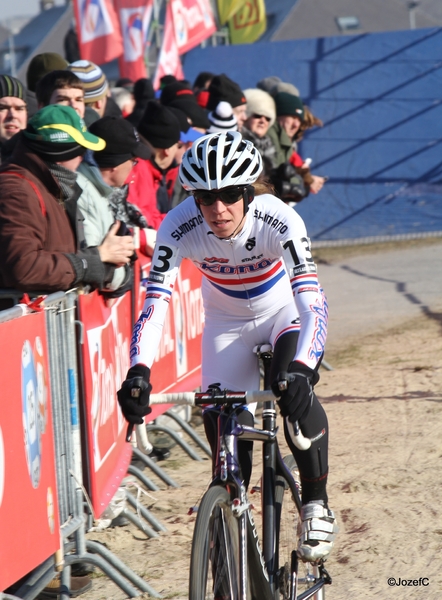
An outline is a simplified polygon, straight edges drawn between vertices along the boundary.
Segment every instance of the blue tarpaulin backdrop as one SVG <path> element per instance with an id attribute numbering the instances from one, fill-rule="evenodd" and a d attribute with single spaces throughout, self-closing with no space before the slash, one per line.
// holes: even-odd
<path id="1" fill-rule="evenodd" d="M 311 195 L 297 206 L 297 210 L 305 220 L 311 237 L 315 240 L 359 239 L 363 237 L 442 232 L 442 28 L 278 42 L 265 42 L 249 45 L 196 49 L 185 55 L 184 67 L 186 78 L 192 81 L 200 71 L 224 72 L 244 88 L 254 87 L 260 79 L 274 74 L 297 86 L 304 101 L 324 123 L 324 127 L 312 130 L 299 145 L 302 158 L 312 157 L 312 173 L 331 177 L 324 189 L 316 196 Z"/>

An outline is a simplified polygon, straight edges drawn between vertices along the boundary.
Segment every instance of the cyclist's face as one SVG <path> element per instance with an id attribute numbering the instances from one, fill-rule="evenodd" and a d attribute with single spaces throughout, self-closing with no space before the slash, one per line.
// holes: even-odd
<path id="1" fill-rule="evenodd" d="M 220 198 L 216 198 L 215 202 L 209 206 L 199 205 L 204 218 L 215 235 L 220 238 L 227 238 L 240 232 L 243 227 L 240 227 L 244 214 L 244 206 L 242 196 L 238 201 L 232 204 L 225 204 Z"/>

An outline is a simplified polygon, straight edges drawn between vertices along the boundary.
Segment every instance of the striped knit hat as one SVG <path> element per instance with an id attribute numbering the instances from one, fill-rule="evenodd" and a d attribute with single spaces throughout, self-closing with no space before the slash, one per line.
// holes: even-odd
<path id="1" fill-rule="evenodd" d="M 102 99 L 107 95 L 109 86 L 106 78 L 102 70 L 98 66 L 91 62 L 86 60 L 80 60 L 72 63 L 66 68 L 76 74 L 83 83 L 85 96 L 85 104 L 89 104 Z"/>
<path id="2" fill-rule="evenodd" d="M 0 98 L 7 97 L 16 97 L 20 99 L 25 100 L 24 96 L 25 94 L 23 86 L 21 82 L 16 78 L 12 77 L 8 75 L 0 75 Z"/>
<path id="3" fill-rule="evenodd" d="M 208 118 L 210 122 L 210 126 L 207 130 L 207 133 L 214 133 L 232 131 L 237 131 L 237 119 L 233 113 L 232 106 L 227 102 L 221 101 L 213 111 L 208 114 Z"/>

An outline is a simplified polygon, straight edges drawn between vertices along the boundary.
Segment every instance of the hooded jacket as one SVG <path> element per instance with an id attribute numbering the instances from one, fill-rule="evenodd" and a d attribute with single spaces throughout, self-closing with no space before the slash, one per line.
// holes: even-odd
<path id="1" fill-rule="evenodd" d="M 101 261 L 97 248 L 87 248 L 83 230 L 83 218 L 77 206 L 77 200 L 82 190 L 76 183 L 74 196 L 65 203 L 58 183 L 43 160 L 28 148 L 22 138 L 17 143 L 10 163 L 0 166 L 0 287 L 30 292 L 38 291 L 45 293 L 69 289 L 79 284 L 87 284 L 100 288 L 113 278 L 114 267 Z"/>

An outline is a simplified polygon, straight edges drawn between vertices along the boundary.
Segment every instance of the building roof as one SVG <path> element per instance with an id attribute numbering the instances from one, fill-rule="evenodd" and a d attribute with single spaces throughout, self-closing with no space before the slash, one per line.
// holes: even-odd
<path id="1" fill-rule="evenodd" d="M 72 7 L 64 5 L 54 7 L 41 12 L 27 23 L 20 32 L 13 37 L 13 41 L 15 53 L 15 61 L 16 75 L 22 82 L 26 82 L 26 72 L 28 64 L 34 55 L 45 52 L 57 52 L 64 57 L 64 38 L 70 26 L 72 15 Z M 10 73 L 10 60 L 6 61 L 5 57 L 9 55 L 10 50 L 9 45 L 9 41 L 7 38 L 0 46 L 0 72 L 6 73 Z"/>
<path id="2" fill-rule="evenodd" d="M 282 23 L 271 35 L 270 40 L 274 41 L 335 36 L 341 33 L 355 33 L 360 34 L 367 33 L 410 29 L 410 15 L 407 0 L 343 0 L 298 0 L 286 16 Z M 416 28 L 424 28 L 442 25 L 442 3 L 438 0 L 420 0 L 419 4 L 415 11 L 415 22 Z M 337 17 L 356 17 L 359 22 L 359 28 L 345 31 L 341 30 L 337 22 Z"/>

